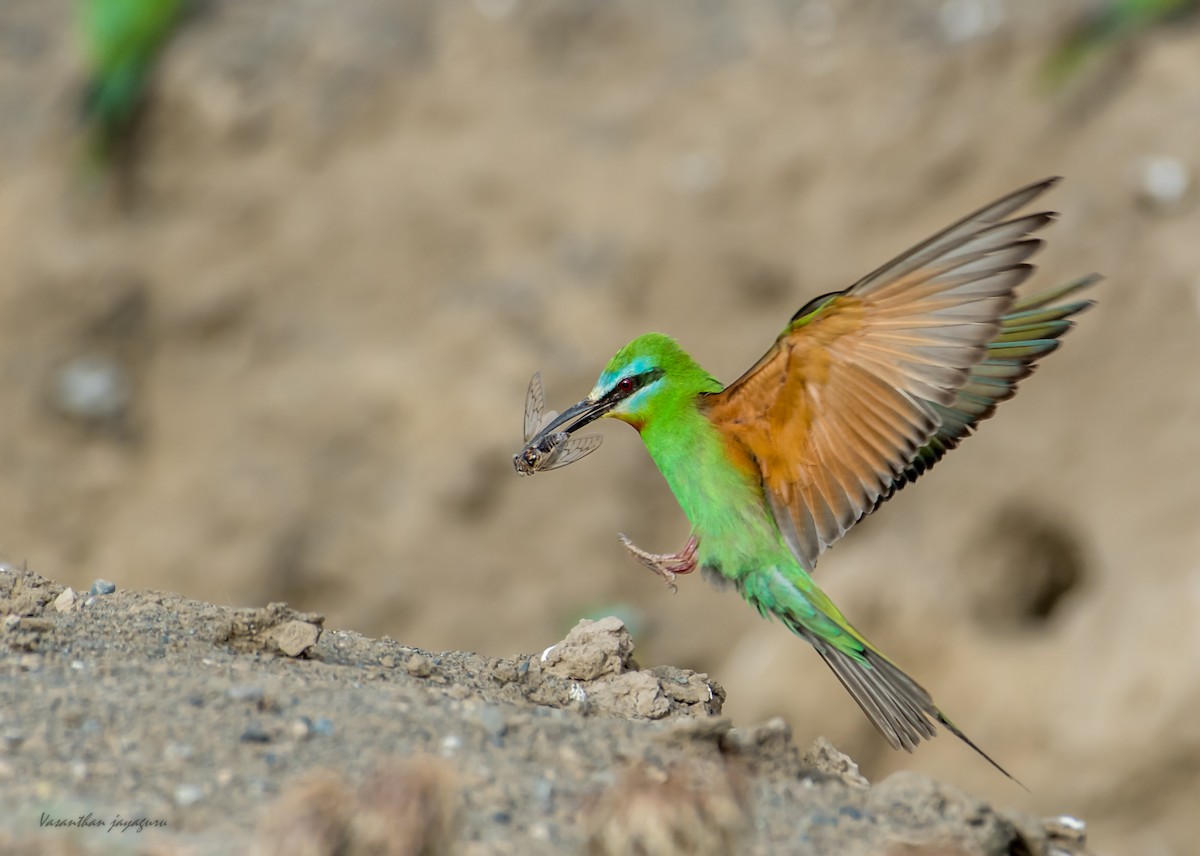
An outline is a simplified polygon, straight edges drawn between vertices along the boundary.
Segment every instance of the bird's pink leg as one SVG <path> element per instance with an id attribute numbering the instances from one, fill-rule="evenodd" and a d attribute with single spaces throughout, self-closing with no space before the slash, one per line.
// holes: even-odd
<path id="1" fill-rule="evenodd" d="M 674 581 L 676 576 L 693 572 L 697 566 L 697 554 L 698 541 L 694 535 L 690 537 L 683 550 L 672 554 L 654 554 L 639 548 L 624 533 L 618 534 L 626 549 L 640 562 L 661 577 L 673 593 L 678 591 Z"/>

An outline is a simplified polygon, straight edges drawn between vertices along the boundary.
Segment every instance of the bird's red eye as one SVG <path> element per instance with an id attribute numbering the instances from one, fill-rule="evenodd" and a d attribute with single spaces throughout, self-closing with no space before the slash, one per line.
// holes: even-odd
<path id="1" fill-rule="evenodd" d="M 618 382 L 617 387 L 620 392 L 624 393 L 628 393 L 633 391 L 635 384 L 633 377 L 624 377 Z"/>

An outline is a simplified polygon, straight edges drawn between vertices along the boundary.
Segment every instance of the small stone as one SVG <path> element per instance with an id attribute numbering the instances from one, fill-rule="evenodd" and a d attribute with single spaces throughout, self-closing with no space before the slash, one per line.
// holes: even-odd
<path id="1" fill-rule="evenodd" d="M 188 807 L 197 803 L 204 797 L 204 790 L 201 786 L 193 784 L 180 784 L 175 788 L 174 795 L 174 801 L 176 805 L 182 808 Z"/>
<path id="2" fill-rule="evenodd" d="M 380 656 L 379 665 L 387 669 L 394 669 L 397 664 L 396 658 L 391 654 Z"/>
<path id="3" fill-rule="evenodd" d="M 265 744 L 271 742 L 271 735 L 260 726 L 252 725 L 246 728 L 239 737 L 240 742 Z"/>
<path id="4" fill-rule="evenodd" d="M 319 717 L 313 723 L 313 733 L 318 736 L 329 736 L 333 734 L 335 729 L 333 721 L 326 717 Z"/>
<path id="5" fill-rule="evenodd" d="M 498 705 L 488 704 L 482 710 L 479 715 L 479 721 L 484 730 L 495 745 L 502 745 L 504 736 L 508 729 L 507 719 L 503 711 Z"/>
<path id="6" fill-rule="evenodd" d="M 554 807 L 555 787 L 554 783 L 547 778 L 543 777 L 538 779 L 534 786 L 533 795 L 535 804 L 544 812 L 548 814 L 552 812 Z"/>
<path id="7" fill-rule="evenodd" d="M 1043 823 L 1046 833 L 1051 839 L 1074 845 L 1082 845 L 1086 843 L 1086 823 L 1080 819 L 1067 815 L 1061 815 L 1056 817 L 1044 819 Z"/>
<path id="8" fill-rule="evenodd" d="M 8 728 L 3 734 L 2 738 L 5 749 L 9 752 L 14 752 L 19 749 L 26 739 L 25 735 L 20 729 L 14 728 Z"/>
<path id="9" fill-rule="evenodd" d="M 21 623 L 21 616 L 14 614 L 10 614 L 5 617 L 4 624 L 4 629 L 7 631 L 12 631 L 19 627 Z"/>
<path id="10" fill-rule="evenodd" d="M 457 735 L 450 734 L 441 740 L 440 753 L 443 757 L 451 757 L 457 754 L 461 748 L 463 743 L 462 738 Z"/>
<path id="11" fill-rule="evenodd" d="M 417 677 L 427 677 L 432 673 L 433 667 L 429 658 L 421 654 L 414 654 L 405 662 L 405 668 L 410 675 Z"/>
<path id="12" fill-rule="evenodd" d="M 163 752 L 164 758 L 168 761 L 176 763 L 188 762 L 194 756 L 194 749 L 190 745 L 172 742 L 167 744 L 164 748 Z"/>
<path id="13" fill-rule="evenodd" d="M 83 760 L 76 759 L 70 763 L 69 767 L 72 779 L 77 783 L 81 783 L 87 779 L 89 772 L 87 764 Z"/>
<path id="14" fill-rule="evenodd" d="M 1155 209 L 1167 211 L 1177 208 L 1186 198 L 1191 185 L 1191 177 L 1187 166 L 1179 158 L 1161 155 L 1145 158 L 1141 164 L 1140 191 L 1144 202 Z"/>
<path id="15" fill-rule="evenodd" d="M 77 356 L 61 368 L 54 379 L 53 402 L 64 415 L 84 422 L 100 422 L 117 419 L 127 411 L 132 399 L 133 387 L 127 371 L 117 360 L 107 354 L 94 353 Z"/>
<path id="16" fill-rule="evenodd" d="M 303 741 L 310 739 L 313 734 L 313 721 L 308 717 L 302 715 L 290 723 L 289 728 L 290 735 L 294 740 Z"/>
<path id="17" fill-rule="evenodd" d="M 860 772 L 857 763 L 847 755 L 839 751 L 825 737 L 819 737 L 808 749 L 801 758 L 801 763 L 805 766 L 823 773 L 838 777 L 847 785 L 857 788 L 868 788 L 871 784 Z"/>
<path id="18" fill-rule="evenodd" d="M 258 703 L 263 701 L 265 697 L 265 691 L 263 687 L 256 685 L 236 685 L 231 687 L 226 690 L 226 696 L 233 701 L 248 702 Z"/>
<path id="19" fill-rule="evenodd" d="M 277 627 L 273 632 L 273 637 L 276 645 L 283 654 L 290 657 L 299 657 L 317 642 L 321 633 L 321 628 L 314 624 L 298 620 L 291 620 Z"/>
<path id="20" fill-rule="evenodd" d="M 71 611 L 76 604 L 77 596 L 75 591 L 70 587 L 66 587 L 58 596 L 54 601 L 54 606 L 57 612 L 64 613 Z"/>
<path id="21" fill-rule="evenodd" d="M 116 584 L 110 581 L 102 579 L 96 579 L 90 587 L 89 594 L 93 596 L 103 596 L 113 594 L 116 590 Z"/>

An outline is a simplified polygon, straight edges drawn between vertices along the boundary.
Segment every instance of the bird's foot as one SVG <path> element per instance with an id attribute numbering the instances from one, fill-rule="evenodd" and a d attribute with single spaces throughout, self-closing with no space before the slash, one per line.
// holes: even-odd
<path id="1" fill-rule="evenodd" d="M 625 534 L 619 533 L 620 540 L 627 550 L 640 562 L 662 578 L 672 593 L 676 593 L 678 589 L 674 582 L 677 575 L 691 573 L 697 566 L 696 554 L 699 543 L 693 534 L 682 551 L 671 554 L 654 554 L 639 548 Z"/>

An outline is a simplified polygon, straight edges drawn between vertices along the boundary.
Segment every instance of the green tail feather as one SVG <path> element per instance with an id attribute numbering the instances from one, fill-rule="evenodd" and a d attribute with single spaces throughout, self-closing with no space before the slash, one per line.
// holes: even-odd
<path id="1" fill-rule="evenodd" d="M 870 646 L 864 648 L 860 657 L 853 656 L 802 630 L 796 630 L 812 644 L 860 707 L 893 748 L 911 752 L 924 739 L 936 736 L 935 722 L 939 723 L 962 741 L 1002 774 L 1027 790 L 1024 785 L 968 737 L 935 705 L 929 693 L 892 662 Z"/>
<path id="2" fill-rule="evenodd" d="M 849 622 L 833 603 L 798 565 L 753 573 L 737 581 L 741 594 L 766 617 L 776 617 L 790 630 L 813 646 L 873 724 L 893 748 L 912 752 L 920 742 L 935 737 L 939 723 L 969 746 L 1009 779 L 1017 780 L 963 733 L 934 703 L 929 693 L 870 644 Z"/>

